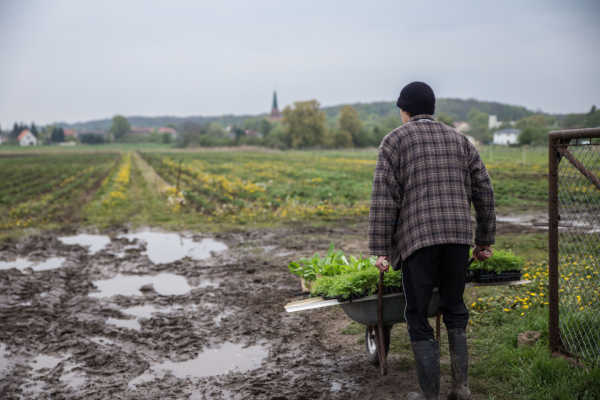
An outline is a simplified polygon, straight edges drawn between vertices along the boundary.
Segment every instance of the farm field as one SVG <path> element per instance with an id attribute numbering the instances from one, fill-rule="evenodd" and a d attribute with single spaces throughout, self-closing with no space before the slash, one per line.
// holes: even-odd
<path id="1" fill-rule="evenodd" d="M 299 294 L 299 283 L 287 270 L 288 262 L 328 251 L 330 244 L 352 255 L 367 253 L 366 230 L 376 150 L 291 152 L 246 150 L 179 151 L 162 147 L 97 146 L 91 149 L 0 152 L 0 371 L 0 398 L 35 398 L 46 392 L 57 398 L 239 399 L 246 398 L 327 399 L 398 398 L 417 387 L 414 366 L 404 323 L 393 328 L 388 377 L 380 378 L 378 370 L 365 362 L 364 328 L 348 319 L 338 307 L 287 315 L 282 306 Z M 566 359 L 550 357 L 547 350 L 547 236 L 544 229 L 547 193 L 547 149 L 489 148 L 481 150 L 495 188 L 499 219 L 496 248 L 509 249 L 527 260 L 523 276 L 533 282 L 523 287 L 467 288 L 466 301 L 471 313 L 471 384 L 475 399 L 592 399 L 600 397 L 600 368 L 574 365 Z M 584 314 L 597 312 L 600 301 L 598 253 L 563 263 L 561 279 L 576 280 L 573 296 Z M 442 394 L 449 388 L 450 368 L 445 337 L 442 333 Z M 517 334 L 529 330 L 541 331 L 542 338 L 532 346 L 517 346 Z"/>

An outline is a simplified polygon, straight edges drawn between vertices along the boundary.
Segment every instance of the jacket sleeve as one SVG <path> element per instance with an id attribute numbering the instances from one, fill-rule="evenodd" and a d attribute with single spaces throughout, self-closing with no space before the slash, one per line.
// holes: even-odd
<path id="1" fill-rule="evenodd" d="M 369 245 L 369 250 L 371 255 L 391 257 L 394 255 L 393 249 L 395 246 L 393 242 L 393 237 L 397 223 L 399 211 L 398 207 L 401 189 L 398 183 L 391 163 L 387 154 L 386 148 L 383 143 L 380 148 L 377 163 L 375 168 L 372 191 L 369 219 L 368 239 Z"/>
<path id="2" fill-rule="evenodd" d="M 475 238 L 475 244 L 480 245 L 489 245 L 493 244 L 495 240 L 496 222 L 494 195 L 492 185 L 487 170 L 474 146 L 469 145 L 470 152 L 469 163 L 469 168 L 471 180 L 471 196 L 476 214 L 476 220 L 477 224 Z"/>

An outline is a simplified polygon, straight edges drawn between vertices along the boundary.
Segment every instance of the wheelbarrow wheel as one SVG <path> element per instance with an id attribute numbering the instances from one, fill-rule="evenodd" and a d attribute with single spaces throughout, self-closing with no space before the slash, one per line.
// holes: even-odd
<path id="1" fill-rule="evenodd" d="M 377 366 L 379 365 L 379 358 L 377 346 L 379 342 L 378 341 L 378 331 L 376 326 L 367 326 L 365 333 L 365 341 L 366 349 L 369 361 L 372 365 Z M 390 343 L 391 332 L 392 326 L 384 326 L 383 329 L 385 348 L 385 352 L 386 358 L 389 351 Z"/>

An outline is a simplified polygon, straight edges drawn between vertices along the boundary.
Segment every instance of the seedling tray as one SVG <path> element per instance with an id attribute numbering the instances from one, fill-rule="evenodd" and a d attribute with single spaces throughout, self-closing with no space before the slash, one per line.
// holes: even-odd
<path id="1" fill-rule="evenodd" d="M 506 271 L 499 273 L 492 271 L 474 269 L 469 271 L 470 281 L 478 283 L 494 283 L 501 282 L 520 281 L 522 272 L 517 270 L 511 271 Z"/>

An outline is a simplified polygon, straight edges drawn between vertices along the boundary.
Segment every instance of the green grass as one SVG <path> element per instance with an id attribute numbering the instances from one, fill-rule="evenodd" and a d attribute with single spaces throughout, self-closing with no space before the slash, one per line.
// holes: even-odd
<path id="1" fill-rule="evenodd" d="M 492 248 L 499 249 L 510 250 L 529 261 L 535 262 L 547 260 L 548 254 L 548 232 L 541 232 L 539 233 L 530 233 L 526 234 L 516 233 L 510 233 L 499 235 L 497 235 L 495 244 Z"/>
<path id="2" fill-rule="evenodd" d="M 528 314 L 527 318 L 522 318 L 515 314 L 510 314 L 499 311 L 489 313 L 478 318 L 476 322 L 476 327 L 471 329 L 470 336 L 472 365 L 471 372 L 471 385 L 476 391 L 488 393 L 490 399 L 600 399 L 600 369 L 573 365 L 563 358 L 551 356 L 548 349 L 547 309 L 539 309 Z M 542 332 L 541 338 L 534 346 L 517 347 L 517 333 L 532 330 Z"/>

